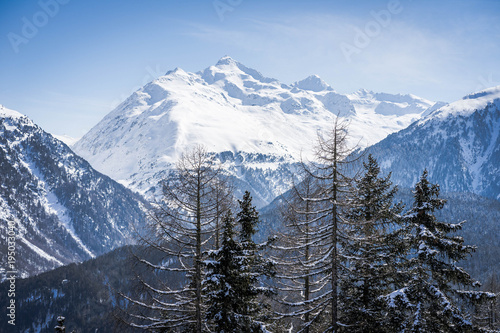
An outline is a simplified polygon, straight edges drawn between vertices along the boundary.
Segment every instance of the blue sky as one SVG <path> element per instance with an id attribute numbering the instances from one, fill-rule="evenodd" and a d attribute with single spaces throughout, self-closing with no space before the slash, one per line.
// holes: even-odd
<path id="1" fill-rule="evenodd" d="M 202 1 L 136 0 L 37 0 L 33 1 L 0 1 L 0 104 L 25 114 L 51 133 L 80 137 L 137 88 L 176 67 L 195 72 L 214 64 L 225 54 L 266 75 L 288 84 L 316 73 L 340 93 L 349 93 L 361 88 L 390 93 L 410 93 L 432 100 L 453 101 L 473 91 L 500 84 L 500 0 L 441 1 L 394 0 L 388 1 L 320 1 L 206 0 Z"/>

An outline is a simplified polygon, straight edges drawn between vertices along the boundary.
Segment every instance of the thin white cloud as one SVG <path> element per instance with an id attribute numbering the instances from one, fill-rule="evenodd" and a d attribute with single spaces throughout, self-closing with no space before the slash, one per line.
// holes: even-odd
<path id="1" fill-rule="evenodd" d="M 269 67 L 278 66 L 287 67 L 291 73 L 297 72 L 301 75 L 316 73 L 322 75 L 325 80 L 345 92 L 366 86 L 395 91 L 407 91 L 414 87 L 430 85 L 441 85 L 456 71 L 455 64 L 461 61 L 459 45 L 454 44 L 443 36 L 428 30 L 423 30 L 399 20 L 397 16 L 393 17 L 387 26 L 380 26 L 380 32 L 369 38 L 369 42 L 362 45 L 355 43 L 360 33 L 365 34 L 367 25 L 375 23 L 374 17 L 363 20 L 357 17 L 338 16 L 329 14 L 308 14 L 299 16 L 276 18 L 266 20 L 247 19 L 240 27 L 222 28 L 218 26 L 192 24 L 188 35 L 208 43 L 230 46 L 261 58 L 266 54 L 266 61 L 270 61 Z M 348 60 L 340 46 L 347 44 L 357 48 Z M 276 75 L 280 80 L 291 80 L 291 75 Z"/>
<path id="2" fill-rule="evenodd" d="M 44 91 L 45 97 L 34 100 L 35 99 L 31 100 L 36 103 L 41 103 L 47 106 L 63 106 L 86 110 L 88 111 L 95 110 L 101 110 L 106 108 L 109 106 L 109 102 L 101 99 L 89 99 L 88 96 L 82 96 L 66 94 L 60 92 L 52 91 Z"/>

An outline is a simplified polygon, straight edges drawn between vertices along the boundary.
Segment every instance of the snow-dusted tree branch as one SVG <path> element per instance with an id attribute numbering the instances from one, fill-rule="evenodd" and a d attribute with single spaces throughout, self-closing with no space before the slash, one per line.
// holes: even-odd
<path id="1" fill-rule="evenodd" d="M 148 330 L 171 329 L 178 328 L 199 333 L 206 331 L 204 297 L 202 290 L 202 281 L 205 275 L 203 262 L 206 258 L 207 251 L 213 249 L 218 239 L 218 221 L 230 205 L 231 193 L 225 186 L 220 168 L 215 165 L 215 161 L 202 146 L 197 146 L 180 157 L 175 168 L 167 179 L 162 182 L 163 197 L 153 205 L 149 221 L 149 231 L 141 240 L 147 247 L 163 254 L 163 260 L 159 263 L 151 262 L 143 258 L 139 258 L 140 263 L 150 268 L 157 278 L 137 276 L 145 291 L 139 299 L 123 295 L 134 307 L 135 312 L 130 312 L 128 322 L 131 326 Z M 174 281 L 179 283 L 175 286 Z"/>

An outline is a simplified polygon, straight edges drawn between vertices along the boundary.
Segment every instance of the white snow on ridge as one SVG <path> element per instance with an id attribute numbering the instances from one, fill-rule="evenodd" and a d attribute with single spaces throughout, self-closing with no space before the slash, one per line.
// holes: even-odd
<path id="1" fill-rule="evenodd" d="M 16 119 L 19 118 L 25 117 L 24 115 L 18 112 L 7 108 L 2 105 L 0 105 L 0 117 L 4 118 L 7 117 Z"/>
<path id="2" fill-rule="evenodd" d="M 38 179 L 41 190 L 43 194 L 41 197 L 42 202 L 40 203 L 45 207 L 45 211 L 49 213 L 57 216 L 60 222 L 79 246 L 82 249 L 93 258 L 95 257 L 95 254 L 91 252 L 81 240 L 76 233 L 73 227 L 72 222 L 70 218 L 66 208 L 60 204 L 58 199 L 56 195 L 50 191 L 41 173 L 35 165 L 35 164 L 30 161 L 21 161 L 25 167 Z"/>
<path id="3" fill-rule="evenodd" d="M 41 249 L 30 242 L 29 242 L 24 236 L 19 238 L 21 241 L 37 254 L 48 261 L 52 261 L 56 263 L 60 266 L 64 265 L 63 264 L 63 263 L 54 257 L 50 255 Z"/>
<path id="4" fill-rule="evenodd" d="M 332 88 L 324 81 L 317 75 L 312 75 L 304 79 L 293 84 L 293 86 L 303 90 L 308 90 L 316 92 L 324 91 L 325 90 L 329 90 L 333 91 L 333 88 Z"/>
<path id="5" fill-rule="evenodd" d="M 356 133 L 362 133 L 355 135 L 361 139 L 361 146 L 364 147 L 374 144 L 380 141 L 390 134 L 398 131 L 409 126 L 413 122 L 420 119 L 428 110 L 433 108 L 436 103 L 416 96 L 411 94 L 405 95 L 397 94 L 377 93 L 363 89 L 348 95 L 347 96 L 353 105 L 356 111 L 355 115 L 350 117 L 351 126 L 349 127 Z"/>
<path id="6" fill-rule="evenodd" d="M 433 112 L 424 120 L 427 120 L 433 118 L 444 119 L 450 116 L 468 116 L 477 110 L 485 109 L 488 104 L 495 104 L 500 107 L 500 86 L 496 86 L 474 93 L 467 95 L 462 99 L 444 106 Z"/>
<path id="7" fill-rule="evenodd" d="M 134 94 L 110 114 L 75 146 L 75 150 L 91 162 L 96 169 L 124 182 L 131 174 L 141 172 L 141 161 L 148 161 L 154 164 L 175 162 L 179 153 L 196 143 L 203 143 L 211 152 L 236 151 L 256 152 L 272 155 L 286 156 L 292 155 L 299 160 L 301 151 L 305 150 L 313 144 L 317 130 L 331 124 L 333 117 L 332 113 L 324 109 L 320 112 L 315 112 L 312 117 L 302 117 L 303 112 L 311 113 L 320 107 L 319 102 L 307 98 L 307 93 L 296 93 L 297 103 L 307 103 L 311 111 L 298 108 L 285 114 L 279 105 L 288 99 L 293 99 L 288 89 L 284 88 L 275 80 L 262 78 L 261 82 L 254 78 L 261 78 L 260 74 L 245 68 L 246 72 L 242 71 L 236 63 L 227 58 L 217 67 L 213 66 L 199 74 L 187 73 L 179 69 L 172 71 L 149 84 Z M 213 80 L 213 84 L 209 84 L 201 77 L 206 76 L 208 81 Z M 164 96 L 169 96 L 164 100 L 157 100 Z"/>
<path id="8" fill-rule="evenodd" d="M 337 115 L 350 121 L 351 144 L 365 147 L 381 140 L 391 133 L 407 126 L 434 103 L 409 95 L 372 94 L 364 97 L 339 94 L 315 74 L 290 86 L 264 76 L 256 70 L 249 68 L 226 56 L 219 60 L 217 64 L 197 73 L 189 73 L 178 68 L 146 85 L 134 93 L 114 110 L 72 147 L 75 151 L 90 162 L 94 168 L 125 184 L 140 183 L 140 174 L 154 174 L 174 163 L 181 152 L 198 143 L 205 145 L 209 151 L 218 153 L 226 151 L 256 153 L 272 156 L 284 156 L 293 161 L 298 161 L 302 158 L 312 158 L 312 146 L 316 143 L 318 132 L 328 131 Z M 394 114 L 386 115 L 374 111 L 382 102 L 387 110 L 393 110 Z M 277 168 L 264 163 L 261 168 Z"/>
<path id="9" fill-rule="evenodd" d="M 397 116 L 410 115 L 417 118 L 424 111 L 433 106 L 436 103 L 411 94 L 407 94 L 405 95 L 399 94 L 377 93 L 363 89 L 358 91 L 347 95 L 356 108 L 356 112 L 361 114 L 374 113 L 379 115 L 397 117 Z"/>
<path id="10" fill-rule="evenodd" d="M 55 194 L 49 191 L 46 195 L 47 202 L 46 203 L 46 208 L 49 213 L 57 215 L 62 225 L 63 225 L 70 235 L 76 242 L 90 257 L 95 258 L 95 254 L 89 250 L 85 244 L 81 240 L 77 235 L 74 229 L 73 224 L 65 207 L 59 203 L 59 201 Z"/>

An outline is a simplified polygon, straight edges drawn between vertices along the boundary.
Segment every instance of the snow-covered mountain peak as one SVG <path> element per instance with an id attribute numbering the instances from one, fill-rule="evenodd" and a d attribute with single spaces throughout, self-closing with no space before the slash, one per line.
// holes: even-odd
<path id="1" fill-rule="evenodd" d="M 43 130 L 29 118 L 17 112 L 3 107 L 0 111 L 0 179 L 0 247 L 6 247 L 6 220 L 15 222 L 17 242 L 16 249 L 20 254 L 19 274 L 23 275 L 37 273 L 66 263 L 87 259 L 130 241 L 130 223 L 139 223 L 144 218 L 140 208 L 139 198 L 115 182 L 92 169 L 88 163 L 51 135 Z M 0 251 L 0 260 L 5 261 L 6 252 Z M 0 269 L 0 281 L 5 271 Z"/>
<path id="2" fill-rule="evenodd" d="M 491 100 L 500 98 L 500 86 L 494 86 L 496 87 L 492 87 L 473 93 L 472 93 L 463 97 L 464 100 L 469 99 L 482 99 L 486 98 Z"/>
<path id="3" fill-rule="evenodd" d="M 500 87 L 493 87 L 467 96 L 449 104 L 437 103 L 429 111 L 428 115 L 406 128 L 386 138 L 368 149 L 378 160 L 384 172 L 394 171 L 392 181 L 404 187 L 409 187 L 416 182 L 419 174 L 425 169 L 429 170 L 429 175 L 433 181 L 439 183 L 445 191 L 466 192 L 471 192 L 500 200 Z"/>
<path id="4" fill-rule="evenodd" d="M 364 89 L 359 90 L 347 96 L 355 106 L 358 113 L 365 114 L 374 113 L 385 116 L 409 116 L 414 120 L 420 119 L 420 115 L 433 106 L 436 103 L 411 94 L 400 94 L 378 93 Z"/>
<path id="5" fill-rule="evenodd" d="M 2 105 L 0 105 L 0 117 L 3 118 L 14 118 L 12 119 L 26 118 L 25 116 L 17 111 L 9 109 Z"/>
<path id="6" fill-rule="evenodd" d="M 364 97 L 368 97 L 368 96 L 372 98 L 374 93 L 373 91 L 362 88 L 355 92 L 350 95 L 351 96 L 355 96 L 359 98 Z"/>
<path id="7" fill-rule="evenodd" d="M 237 166 L 237 156 L 245 157 L 245 167 L 249 166 L 248 156 L 259 156 L 259 163 L 252 163 L 252 168 L 276 172 L 279 164 L 299 162 L 301 158 L 311 158 L 311 148 L 317 138 L 317 133 L 328 130 L 336 116 L 348 118 L 351 124 L 352 145 L 358 143 L 364 147 L 379 141 L 389 134 L 407 126 L 433 103 L 420 103 L 421 99 L 412 96 L 408 101 L 397 101 L 397 95 L 386 96 L 384 101 L 378 100 L 375 93 L 352 97 L 337 93 L 318 76 L 313 75 L 293 85 L 282 84 L 226 56 L 220 59 L 216 64 L 196 73 L 176 69 L 147 84 L 135 92 L 107 116 L 79 141 L 72 148 L 91 163 L 95 168 L 137 191 L 147 191 L 176 160 L 180 153 L 196 144 L 202 144 L 215 154 L 231 153 Z M 375 112 L 381 103 L 389 104 L 385 113 Z M 276 194 L 277 186 L 268 191 Z M 242 176 L 235 171 L 237 177 Z"/>
<path id="8" fill-rule="evenodd" d="M 446 105 L 429 114 L 429 116 L 422 120 L 421 123 L 425 123 L 432 119 L 444 119 L 450 116 L 462 116 L 466 117 L 469 116 L 476 111 L 486 109 L 490 105 L 500 108 L 500 86 L 496 86 L 464 96 L 462 99 Z"/>
<path id="9" fill-rule="evenodd" d="M 315 92 L 319 92 L 327 90 L 332 91 L 334 89 L 330 86 L 323 80 L 317 75 L 312 75 L 300 81 L 294 83 L 293 86 L 303 90 L 307 90 Z"/>
<path id="10" fill-rule="evenodd" d="M 221 57 L 216 64 L 217 67 L 225 66 L 229 65 L 233 65 L 237 66 L 239 63 L 231 57 L 227 55 L 226 55 L 222 57 Z"/>
<path id="11" fill-rule="evenodd" d="M 237 78 L 237 81 L 241 80 L 245 80 L 252 79 L 261 83 L 277 83 L 277 80 L 272 78 L 264 77 L 261 73 L 254 69 L 248 67 L 228 56 L 224 56 L 217 62 L 215 66 L 211 66 L 200 73 L 203 78 L 210 84 L 214 82 L 222 79 Z"/>
<path id="12" fill-rule="evenodd" d="M 182 69 L 178 67 L 175 68 L 175 69 L 167 71 L 165 75 L 166 76 L 173 76 L 175 75 L 180 76 L 187 75 L 187 73 Z"/>

